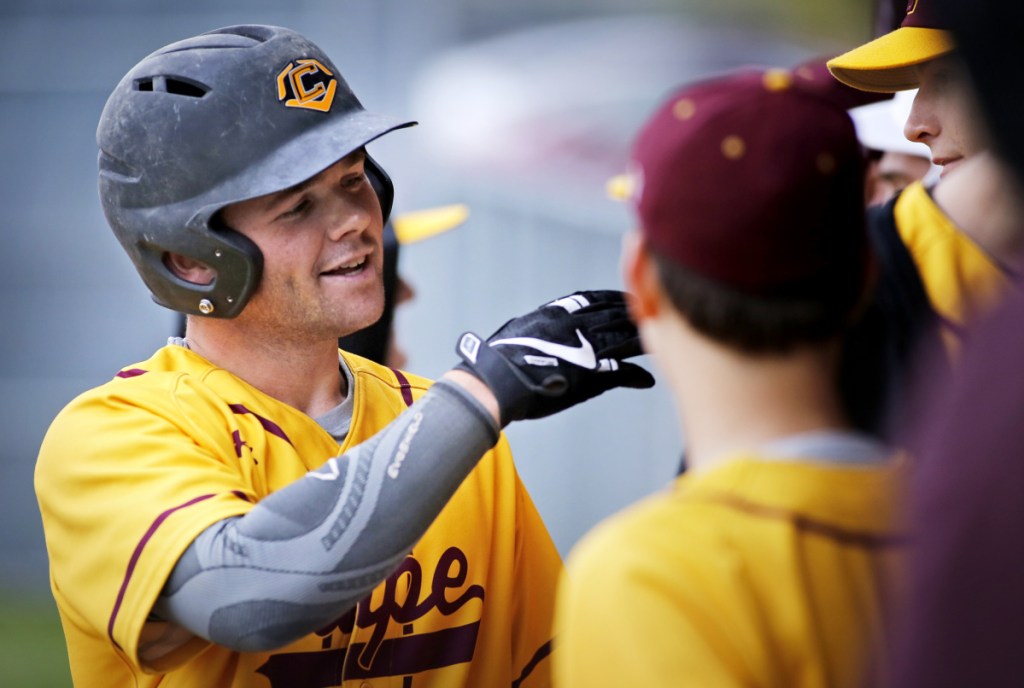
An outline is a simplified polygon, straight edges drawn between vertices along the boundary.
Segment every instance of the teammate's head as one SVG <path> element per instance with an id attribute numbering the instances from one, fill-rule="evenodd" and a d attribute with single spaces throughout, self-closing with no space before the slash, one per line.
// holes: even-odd
<path id="1" fill-rule="evenodd" d="M 240 312 L 260 282 L 263 256 L 253 242 L 220 222 L 220 211 L 228 205 L 284 190 L 310 178 L 389 131 L 415 123 L 366 111 L 332 62 L 316 45 L 294 31 L 274 26 L 244 25 L 223 28 L 173 43 L 149 55 L 129 71 L 109 97 L 98 125 L 100 198 L 108 221 L 157 302 L 179 312 L 229 318 Z M 202 263 L 217 272 L 212 282 L 204 285 L 181 279 L 167 263 L 168 253 Z M 385 172 L 368 156 L 365 167 L 387 221 L 394 189 Z"/>
<path id="2" fill-rule="evenodd" d="M 917 88 L 918 92 L 905 126 L 905 135 L 909 140 L 926 144 L 931 150 L 933 161 L 947 172 L 955 164 L 988 147 L 967 72 L 961 66 L 953 33 L 946 17 L 937 10 L 935 0 L 909 0 L 904 20 L 899 28 L 831 60 L 826 64 L 835 78 L 848 85 L 866 91 L 893 92 Z"/>
<path id="3" fill-rule="evenodd" d="M 929 146 L 933 162 L 942 168 L 942 174 L 946 174 L 961 162 L 989 148 L 988 137 L 970 78 L 958 57 L 950 55 L 929 61 L 918 68 L 920 86 L 904 126 L 904 134 L 908 140 Z"/>
<path id="4" fill-rule="evenodd" d="M 853 108 L 849 112 L 856 128 L 858 138 L 867 151 L 869 160 L 866 184 L 866 201 L 869 206 L 883 203 L 914 181 L 924 179 L 927 185 L 937 180 L 940 168 L 932 163 L 930 149 L 922 143 L 908 140 L 904 134 L 904 128 L 916 94 L 916 90 L 900 92 L 885 100 Z"/>
<path id="5" fill-rule="evenodd" d="M 865 291 L 868 255 L 863 215 L 863 160 L 852 122 L 843 107 L 804 89 L 785 71 L 771 70 L 739 73 L 689 86 L 668 99 L 644 125 L 632 149 L 633 198 L 639 221 L 639 247 L 626 260 L 627 279 L 637 250 L 652 259 L 663 294 L 696 331 L 721 343 L 750 354 L 783 353 L 800 346 L 828 340 L 841 332 Z"/>

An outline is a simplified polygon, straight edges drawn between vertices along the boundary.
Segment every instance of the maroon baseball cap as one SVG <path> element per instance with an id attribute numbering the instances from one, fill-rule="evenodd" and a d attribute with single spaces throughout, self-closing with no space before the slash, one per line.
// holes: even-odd
<path id="1" fill-rule="evenodd" d="M 891 92 L 916 88 L 920 85 L 916 66 L 950 53 L 956 49 L 954 36 L 935 7 L 934 0 L 908 0 L 905 18 L 899 28 L 828 61 L 827 66 L 835 78 L 851 87 L 866 91 Z"/>
<path id="2" fill-rule="evenodd" d="M 863 289 L 868 251 L 864 221 L 863 158 L 852 122 L 843 107 L 814 89 L 802 88 L 800 80 L 787 70 L 748 70 L 693 84 L 672 95 L 647 121 L 633 145 L 630 167 L 630 191 L 645 239 L 658 254 L 715 282 L 750 295 L 776 297 L 858 296 Z"/>

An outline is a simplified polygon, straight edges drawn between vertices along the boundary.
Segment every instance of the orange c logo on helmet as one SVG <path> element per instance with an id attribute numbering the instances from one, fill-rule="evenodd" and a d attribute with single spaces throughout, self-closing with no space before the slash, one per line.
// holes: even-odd
<path id="1" fill-rule="evenodd" d="M 909 15 L 913 14 L 916 10 L 919 0 L 908 0 L 907 11 L 906 9 L 906 14 Z"/>
<path id="2" fill-rule="evenodd" d="M 337 82 L 332 73 L 316 59 L 301 59 L 289 64 L 277 75 L 278 98 L 288 107 L 306 108 L 325 112 L 329 111 L 336 91 Z"/>

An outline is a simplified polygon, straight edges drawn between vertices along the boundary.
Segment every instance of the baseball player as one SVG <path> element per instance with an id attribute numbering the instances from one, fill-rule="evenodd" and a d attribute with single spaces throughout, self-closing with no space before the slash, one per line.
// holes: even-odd
<path id="1" fill-rule="evenodd" d="M 908 502 L 914 529 L 913 565 L 907 582 L 908 596 L 895 653 L 896 663 L 885 688 L 952 688 L 962 686 L 1009 686 L 1020 680 L 1020 641 L 1024 634 L 1024 548 L 1019 547 L 1019 535 L 1024 529 L 1024 439 L 1020 418 L 1024 395 L 1020 352 L 1024 347 L 1024 295 L 1018 290 L 972 331 L 952 380 L 930 374 L 914 434 L 914 451 L 921 457 Z M 1009 183 L 1008 195 L 1020 204 L 1020 184 L 1024 179 L 1024 148 L 1019 124 L 1024 117 L 1024 100 L 1011 96 L 1024 88 L 1024 75 L 1013 61 L 1004 59 L 1024 24 L 1024 4 L 989 1 L 936 0 L 936 6 L 948 20 L 984 110 L 994 150 L 1010 166 L 1002 182 Z M 999 212 L 990 192 L 976 199 L 987 212 Z M 1010 221 L 1024 224 L 1024 214 L 1018 206 Z"/>
<path id="2" fill-rule="evenodd" d="M 328 57 L 305 37 L 281 27 L 243 24 L 168 44 L 130 69 L 108 99 L 98 126 L 100 196 L 106 217 L 158 304 L 189 314 L 186 334 L 69 403 L 54 420 L 40 448 L 35 480 L 51 567 L 51 587 L 64 626 L 74 683 L 81 686 L 285 686 L 296 688 L 319 686 L 539 686 L 549 684 L 550 615 L 560 558 L 518 477 L 500 428 L 514 420 L 549 415 L 614 387 L 653 385 L 649 373 L 621 360 L 640 352 L 621 292 L 579 292 L 509 321 L 488 340 L 467 332 L 459 341 L 460 364 L 435 384 L 338 350 L 337 339 L 378 319 L 383 304 L 381 236 L 394 189 L 383 169 L 366 153 L 366 143 L 414 123 L 365 110 Z"/>
<path id="3" fill-rule="evenodd" d="M 977 176 L 949 174 L 978 156 L 976 167 L 990 164 L 982 155 L 988 148 L 980 115 L 966 74 L 958 58 L 953 33 L 935 10 L 934 0 L 909 0 L 901 27 L 829 61 L 827 66 L 836 79 L 859 90 L 889 92 L 918 89 L 903 131 L 908 139 L 929 146 L 933 162 L 942 168 L 942 181 L 931 188 L 920 182 L 910 185 L 886 206 L 868 217 L 873 224 L 890 223 L 909 253 L 920 282 L 938 319 L 950 351 L 955 352 L 966 325 L 987 309 L 1012 285 L 1012 267 L 1023 241 L 1019 229 L 995 227 L 981 202 Z"/>
<path id="4" fill-rule="evenodd" d="M 601 523 L 572 550 L 557 600 L 555 678 L 559 686 L 744 686 L 835 687 L 871 685 L 879 677 L 868 659 L 886 647 L 886 599 L 902 550 L 893 511 L 905 466 L 882 441 L 850 429 L 836 380 L 842 337 L 869 292 L 869 248 L 863 221 L 863 160 L 852 123 L 844 107 L 805 86 L 790 71 L 743 71 L 689 86 L 669 98 L 645 124 L 633 146 L 630 166 L 639 228 L 624 244 L 623 268 L 641 338 L 673 390 L 687 447 L 688 470 L 664 491 Z"/>
<path id="5" fill-rule="evenodd" d="M 953 34 L 935 10 L 934 0 L 910 0 L 900 27 L 827 62 L 829 70 L 839 82 L 867 92 L 894 92 L 917 89 L 903 132 L 909 140 L 929 146 L 933 162 L 942 169 L 939 181 L 929 186 L 924 180 L 910 184 L 890 201 L 870 209 L 867 216 L 870 237 L 878 258 L 879 286 L 869 312 L 854 331 L 842 375 L 856 423 L 895 438 L 904 426 L 908 397 L 922 362 L 932 349 L 944 350 L 947 365 L 953 364 L 969 326 L 1013 288 L 1024 234 L 1017 223 L 1003 220 L 1013 213 L 1001 211 L 1002 195 L 994 192 L 993 181 L 1003 176 L 991 154 L 969 81 L 959 61 Z"/>

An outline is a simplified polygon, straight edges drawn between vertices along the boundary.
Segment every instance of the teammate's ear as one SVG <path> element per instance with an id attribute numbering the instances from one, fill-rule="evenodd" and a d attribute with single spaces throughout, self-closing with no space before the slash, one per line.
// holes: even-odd
<path id="1" fill-rule="evenodd" d="M 178 254 L 168 252 L 163 255 L 164 264 L 178 277 L 186 281 L 201 285 L 207 285 L 212 283 L 216 276 L 216 271 L 202 262 L 189 257 Z"/>
<path id="2" fill-rule="evenodd" d="M 634 230 L 623 237 L 621 266 L 624 284 L 631 297 L 627 302 L 632 319 L 638 323 L 647 318 L 656 316 L 659 311 L 659 302 L 660 286 L 658 282 L 657 270 L 641 234 Z"/>

